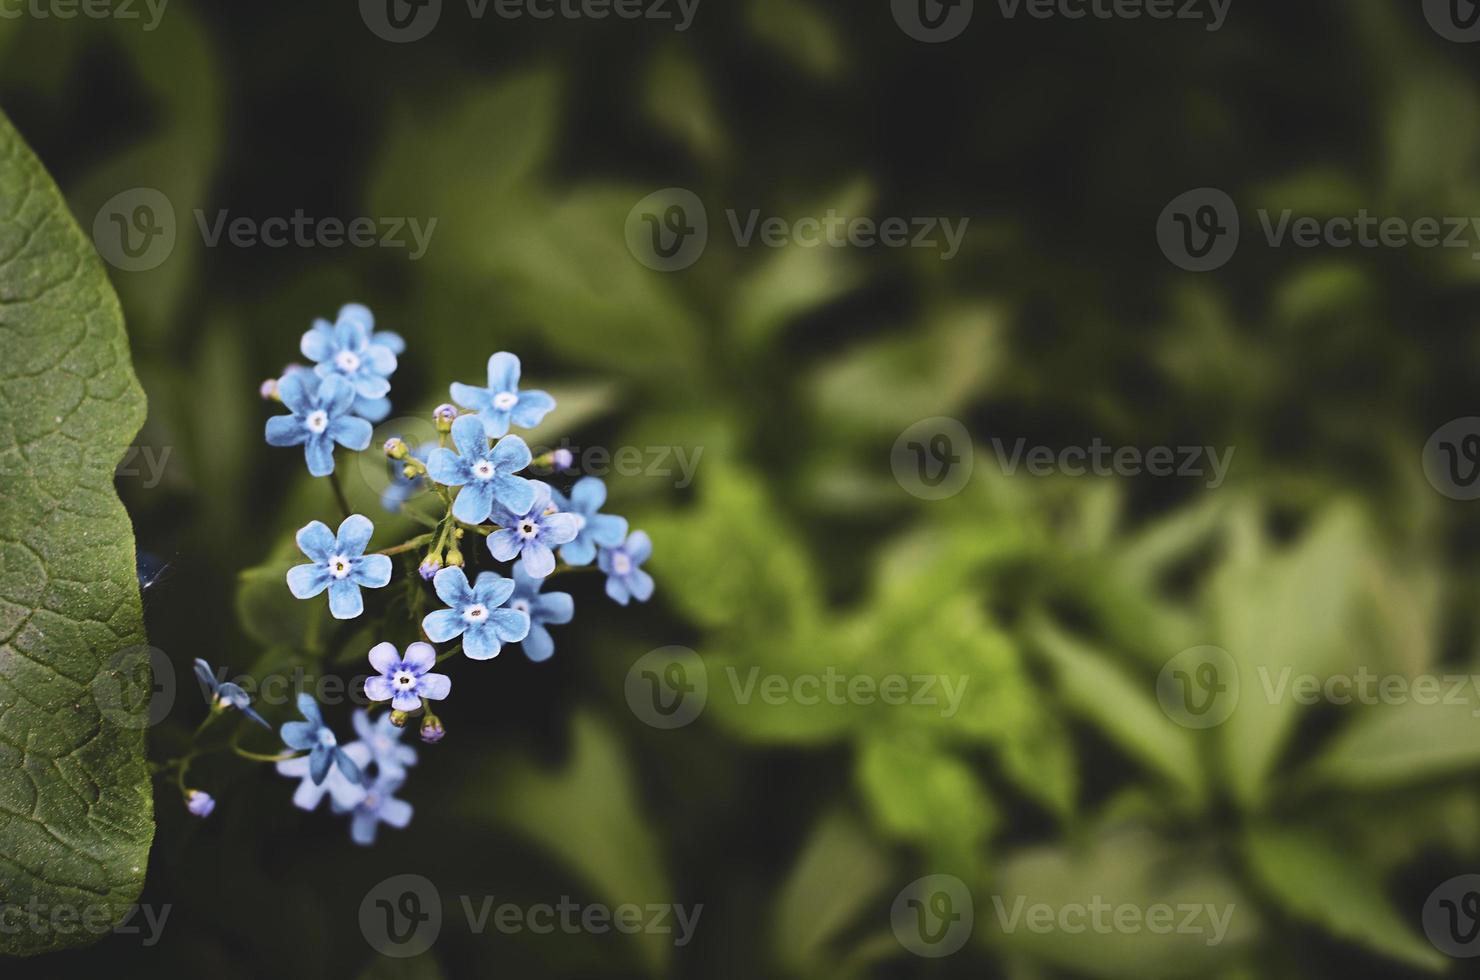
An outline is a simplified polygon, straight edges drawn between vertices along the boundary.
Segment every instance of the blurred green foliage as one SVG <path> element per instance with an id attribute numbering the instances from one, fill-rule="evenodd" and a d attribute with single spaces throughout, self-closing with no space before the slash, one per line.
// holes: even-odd
<path id="1" fill-rule="evenodd" d="M 1455 251 L 1270 250 L 1254 240 L 1219 274 L 1180 274 L 1155 249 L 1156 214 L 1186 188 L 1217 184 L 1252 212 L 1480 214 L 1480 68 L 1430 34 L 1415 5 L 1381 0 L 1238 8 L 1216 36 L 1175 23 L 1003 23 L 990 17 L 950 46 L 915 45 L 877 5 L 768 0 L 705 7 L 687 35 L 626 23 L 449 23 L 418 45 L 384 45 L 347 9 L 274 11 L 174 2 L 156 34 L 106 24 L 0 21 L 0 101 L 57 176 L 85 227 L 102 200 L 136 184 L 164 189 L 183 224 L 175 255 L 154 272 L 115 275 L 152 411 L 141 441 L 176 451 L 162 487 L 123 486 L 141 547 L 167 555 L 180 571 L 150 596 L 150 635 L 181 668 L 196 654 L 240 669 L 354 672 L 369 641 L 277 589 L 293 529 L 330 508 L 295 457 L 263 446 L 256 382 L 281 370 L 311 319 L 357 298 L 410 341 L 394 390 L 397 412 L 424 418 L 452 379 L 473 380 L 493 349 L 519 351 L 528 377 L 561 397 L 544 440 L 703 450 L 693 487 L 646 475 L 612 479 L 612 508 L 653 533 L 658 596 L 647 609 L 617 611 L 586 581 L 552 663 L 459 664 L 447 738 L 411 775 L 414 828 L 362 854 L 330 819 L 291 810 L 286 784 L 267 773 L 220 770 L 217 819 L 197 826 L 164 804 L 145 900 L 178 905 L 168 942 L 143 954 L 114 939 L 91 954 L 175 974 L 344 976 L 755 977 L 1267 977 L 1428 975 L 1449 963 L 1423 938 L 1419 913 L 1431 889 L 1478 857 L 1480 722 L 1468 706 L 1306 706 L 1246 696 L 1225 725 L 1183 729 L 1156 703 L 1157 672 L 1177 652 L 1206 643 L 1227 649 L 1243 674 L 1475 672 L 1478 521 L 1427 486 L 1418 459 L 1430 431 L 1474 410 L 1476 262 Z M 411 966 L 376 960 L 360 938 L 355 911 L 370 885 L 411 869 L 453 895 L 704 903 L 698 938 L 682 950 L 654 938 L 477 935 L 456 926 Z M 188 225 L 192 208 L 281 216 L 301 206 L 317 214 L 437 217 L 432 249 L 416 264 L 397 251 L 205 249 Z M 722 232 L 725 207 L 774 215 L 968 215 L 966 248 L 950 262 L 916 251 L 735 247 Z M 1228 482 L 1007 476 L 996 464 L 992 439 L 1033 444 L 1236 447 Z M 1233 903 L 1227 938 L 1002 930 L 991 900 Z M 969 678 L 963 709 L 742 703 L 730 681 L 757 668 L 765 675 L 904 673 Z M 939 963 L 915 959 L 890 934 L 890 902 L 907 882 L 934 872 L 962 877 L 978 900 L 972 945 Z M 626 708 L 622 681 L 641 652 L 679 642 L 701 653 L 711 682 L 706 714 L 677 733 L 648 729 Z M 702 261 L 677 275 L 649 271 L 627 252 L 623 224 L 638 199 L 678 185 L 709 203 L 712 237 Z M 973 481 L 951 500 L 918 501 L 892 478 L 889 447 L 910 423 L 937 414 L 961 418 L 977 441 Z M 349 482 L 354 503 L 373 510 L 383 473 L 375 460 Z M 409 639 L 416 592 L 385 597 Z M 154 733 L 162 749 L 195 724 L 187 715 Z M 376 518 L 386 541 L 412 525 Z"/>

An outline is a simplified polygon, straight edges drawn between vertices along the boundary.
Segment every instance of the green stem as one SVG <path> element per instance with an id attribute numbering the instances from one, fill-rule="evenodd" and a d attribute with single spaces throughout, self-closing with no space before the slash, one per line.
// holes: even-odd
<path id="1" fill-rule="evenodd" d="M 352 512 L 346 496 L 340 483 L 337 470 L 329 472 L 329 481 L 336 500 L 345 518 L 351 516 Z"/>
<path id="2" fill-rule="evenodd" d="M 416 536 L 399 545 L 380 550 L 377 554 L 392 556 L 414 550 L 427 544 L 433 540 L 435 532 L 428 533 Z"/>
<path id="3" fill-rule="evenodd" d="M 438 656 L 436 663 L 440 664 L 453 657 L 462 651 L 462 644 L 459 642 L 458 644 Z"/>

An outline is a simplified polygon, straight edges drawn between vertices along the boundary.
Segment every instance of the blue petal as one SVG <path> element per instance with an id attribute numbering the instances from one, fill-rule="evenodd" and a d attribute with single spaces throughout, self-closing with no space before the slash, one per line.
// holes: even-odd
<path id="1" fill-rule="evenodd" d="M 367 811 L 356 811 L 351 820 L 351 838 L 354 843 L 361 846 L 370 846 L 374 844 L 377 835 L 378 821 L 376 815 Z"/>
<path id="2" fill-rule="evenodd" d="M 563 546 L 560 553 L 562 560 L 573 566 L 586 566 L 595 558 L 596 547 L 588 534 L 582 533 L 576 538 Z"/>
<path id="3" fill-rule="evenodd" d="M 296 698 L 296 705 L 301 715 L 317 727 L 323 727 L 323 720 L 319 706 L 312 696 L 306 692 L 300 692 Z"/>
<path id="4" fill-rule="evenodd" d="M 592 514 L 587 517 L 586 535 L 598 545 L 610 548 L 619 546 L 628 534 L 628 523 L 626 518 L 614 515 L 602 514 Z"/>
<path id="5" fill-rule="evenodd" d="M 650 599 L 654 591 L 654 580 L 648 573 L 640 569 L 634 569 L 628 579 L 627 584 L 634 598 L 641 602 L 645 602 Z"/>
<path id="6" fill-rule="evenodd" d="M 602 480 L 593 476 L 586 476 L 576 482 L 569 493 L 573 510 L 584 515 L 591 515 L 599 510 L 607 498 L 607 488 Z"/>
<path id="7" fill-rule="evenodd" d="M 334 441 L 353 451 L 364 451 L 369 445 L 373 432 L 372 424 L 365 419 L 350 415 L 342 415 L 331 422 L 326 434 Z"/>
<path id="8" fill-rule="evenodd" d="M 549 631 L 540 625 L 533 625 L 522 643 L 522 648 L 527 658 L 533 662 L 545 662 L 554 654 L 554 642 Z"/>
<path id="9" fill-rule="evenodd" d="M 515 434 L 500 439 L 493 449 L 490 457 L 500 473 L 507 474 L 516 473 L 526 468 L 532 460 L 532 454 L 525 440 Z"/>
<path id="10" fill-rule="evenodd" d="M 500 475 L 490 482 L 492 491 L 500 503 L 514 514 L 520 515 L 529 513 L 537 498 L 536 490 L 530 481 L 520 477 Z"/>
<path id="11" fill-rule="evenodd" d="M 516 355 L 508 352 L 497 352 L 489 358 L 487 369 L 488 388 L 494 392 L 517 392 L 521 369 L 520 360 Z"/>
<path id="12" fill-rule="evenodd" d="M 448 567 L 438 571 L 433 580 L 433 585 L 437 595 L 446 605 L 454 609 L 460 609 L 476 601 L 463 569 L 458 567 Z"/>
<path id="13" fill-rule="evenodd" d="M 354 316 L 346 317 L 341 316 L 337 321 L 334 328 L 334 342 L 338 348 L 344 350 L 357 351 L 363 348 L 368 342 L 368 331 L 364 323 Z"/>
<path id="14" fill-rule="evenodd" d="M 321 594 L 330 584 L 332 577 L 326 568 L 320 564 L 304 564 L 289 569 L 286 576 L 286 581 L 292 595 L 298 599 L 309 599 Z"/>
<path id="15" fill-rule="evenodd" d="M 486 389 L 453 381 L 449 389 L 452 399 L 455 403 L 476 413 L 491 408 L 491 393 Z"/>
<path id="16" fill-rule="evenodd" d="M 579 515 L 565 513 L 557 513 L 544 516 L 540 521 L 539 541 L 548 546 L 556 546 L 568 543 L 575 539 L 581 524 Z"/>
<path id="17" fill-rule="evenodd" d="M 544 578 L 553 572 L 556 564 L 554 555 L 550 548 L 537 539 L 526 542 L 522 550 L 521 558 L 529 574 L 537 578 Z"/>
<path id="18" fill-rule="evenodd" d="M 522 539 L 514 529 L 504 528 L 489 535 L 487 539 L 488 548 L 492 556 L 499 561 L 510 561 L 518 555 L 523 545 Z"/>
<path id="19" fill-rule="evenodd" d="M 513 571 L 513 576 L 516 586 L 515 595 L 533 599 L 538 596 L 544 582 L 529 575 L 522 562 L 514 564 Z"/>
<path id="20" fill-rule="evenodd" d="M 398 333 L 390 331 L 380 331 L 373 334 L 371 339 L 372 344 L 383 346 L 397 356 L 405 352 L 406 342 Z"/>
<path id="21" fill-rule="evenodd" d="M 514 592 L 515 584 L 512 580 L 491 572 L 483 572 L 478 577 L 472 591 L 473 598 L 488 607 L 493 608 L 503 605 Z"/>
<path id="22" fill-rule="evenodd" d="M 333 754 L 335 765 L 350 783 L 362 783 L 363 779 L 362 773 L 359 767 L 343 748 L 336 747 Z"/>
<path id="23" fill-rule="evenodd" d="M 347 414 L 355 400 L 355 386 L 339 374 L 332 374 L 322 380 L 317 395 L 318 404 L 332 416 Z"/>
<path id="24" fill-rule="evenodd" d="M 466 622 L 456 609 L 441 609 L 430 613 L 422 620 L 422 628 L 430 640 L 437 643 L 446 642 L 461 634 L 466 628 Z"/>
<path id="25" fill-rule="evenodd" d="M 202 659 L 196 658 L 193 665 L 195 674 L 204 690 L 214 693 L 218 686 L 218 682 L 208 663 Z"/>
<path id="26" fill-rule="evenodd" d="M 530 617 L 526 612 L 508 608 L 492 609 L 487 624 L 502 642 L 518 642 L 524 639 L 532 625 Z"/>
<path id="27" fill-rule="evenodd" d="M 342 305 L 336 315 L 336 321 L 349 320 L 357 321 L 362 325 L 364 330 L 367 334 L 374 329 L 375 320 L 372 311 L 364 304 L 353 302 Z"/>
<path id="28" fill-rule="evenodd" d="M 332 328 L 326 321 L 320 320 L 315 323 L 314 327 L 302 335 L 300 343 L 300 349 L 303 355 L 311 361 L 316 362 L 324 361 L 334 354 L 332 334 Z"/>
<path id="29" fill-rule="evenodd" d="M 470 659 L 479 660 L 487 660 L 496 657 L 500 651 L 501 647 L 500 641 L 491 628 L 485 623 L 468 629 L 463 636 L 463 650 Z"/>
<path id="30" fill-rule="evenodd" d="M 494 496 L 493 481 L 476 480 L 463 486 L 459 491 L 453 506 L 453 514 L 458 520 L 475 525 L 486 521 L 491 513 Z"/>
<path id="31" fill-rule="evenodd" d="M 644 531 L 639 530 L 632 533 L 626 543 L 625 550 L 635 564 L 640 564 L 650 557 L 652 550 L 652 545 L 648 534 Z"/>
<path id="32" fill-rule="evenodd" d="M 328 745 L 316 744 L 310 755 L 310 777 L 316 785 L 322 785 L 328 774 L 333 761 L 333 751 Z"/>
<path id="33" fill-rule="evenodd" d="M 540 597 L 531 607 L 532 617 L 542 623 L 551 624 L 565 624 L 570 622 L 574 615 L 574 602 L 571 594 L 560 592 L 551 592 Z"/>
<path id="34" fill-rule="evenodd" d="M 334 471 L 333 442 L 326 434 L 320 433 L 309 437 L 305 445 L 305 456 L 309 472 L 316 477 L 326 477 Z"/>
<path id="35" fill-rule="evenodd" d="M 389 381 L 383 376 L 362 369 L 353 379 L 353 383 L 357 398 L 365 398 L 370 399 L 384 397 L 390 390 L 391 386 Z"/>
<path id="36" fill-rule="evenodd" d="M 396 354 L 386 346 L 372 342 L 365 352 L 366 363 L 369 369 L 378 375 L 387 376 L 395 372 L 398 365 Z"/>
<path id="37" fill-rule="evenodd" d="M 372 554 L 363 557 L 355 563 L 350 578 L 359 585 L 368 588 L 381 588 L 389 584 L 393 571 L 393 563 L 388 555 Z"/>
<path id="38" fill-rule="evenodd" d="M 630 598 L 630 592 L 621 577 L 611 576 L 606 579 L 605 588 L 606 594 L 615 601 L 624 606 L 628 605 Z"/>
<path id="39" fill-rule="evenodd" d="M 487 437 L 496 439 L 502 437 L 508 433 L 510 426 L 510 410 L 490 407 L 479 412 L 477 416 L 480 420 Z"/>
<path id="40" fill-rule="evenodd" d="M 329 588 L 329 608 L 334 618 L 344 620 L 356 618 L 363 612 L 363 602 L 360 586 L 349 579 L 334 581 Z"/>
<path id="41" fill-rule="evenodd" d="M 282 726 L 280 732 L 283 742 L 288 748 L 301 751 L 309 749 L 315 745 L 318 726 L 310 722 L 304 721 L 289 721 Z"/>
<path id="42" fill-rule="evenodd" d="M 389 398 L 379 398 L 369 399 L 357 396 L 351 409 L 352 413 L 372 423 L 378 423 L 384 420 L 390 413 L 391 405 Z"/>
<path id="43" fill-rule="evenodd" d="M 311 560 L 321 563 L 326 562 L 333 553 L 336 545 L 335 535 L 322 521 L 312 521 L 299 530 L 295 536 L 298 547 Z"/>
<path id="44" fill-rule="evenodd" d="M 267 444 L 277 447 L 285 447 L 303 444 L 309 437 L 309 432 L 299 417 L 291 415 L 270 417 L 266 422 L 265 437 Z"/>
<path id="45" fill-rule="evenodd" d="M 487 451 L 488 446 L 482 423 L 475 416 L 463 415 L 454 420 L 451 427 L 451 437 L 459 455 L 465 457 L 481 455 Z"/>
<path id="46" fill-rule="evenodd" d="M 461 459 L 449 449 L 439 447 L 431 451 L 426 461 L 429 476 L 436 483 L 446 486 L 460 486 L 467 482 L 469 477 Z"/>
<path id="47" fill-rule="evenodd" d="M 290 371 L 279 380 L 277 387 L 279 397 L 284 405 L 296 415 L 304 416 L 314 410 L 314 396 L 317 390 L 317 379 L 309 371 Z"/>
<path id="48" fill-rule="evenodd" d="M 511 418 L 514 424 L 524 428 L 531 428 L 539 424 L 545 416 L 556 407 L 555 399 L 544 391 L 534 390 L 521 393 L 516 404 L 511 412 Z"/>
<path id="49" fill-rule="evenodd" d="M 373 534 L 374 525 L 366 516 L 358 514 L 352 514 L 344 519 L 339 527 L 334 545 L 335 551 L 342 556 L 351 557 L 363 555 Z"/>
<path id="50" fill-rule="evenodd" d="M 271 726 L 262 716 L 249 706 L 242 706 L 239 710 L 247 717 L 263 727 L 271 731 Z"/>

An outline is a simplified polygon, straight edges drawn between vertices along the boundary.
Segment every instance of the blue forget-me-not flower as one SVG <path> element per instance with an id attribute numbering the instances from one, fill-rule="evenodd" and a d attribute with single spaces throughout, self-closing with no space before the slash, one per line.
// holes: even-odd
<path id="1" fill-rule="evenodd" d="M 521 368 L 519 357 L 507 352 L 498 352 L 490 357 L 487 367 L 487 388 L 453 382 L 450 387 L 451 397 L 460 405 L 475 412 L 482 421 L 489 438 L 497 438 L 507 434 L 511 423 L 524 428 L 534 428 L 556 405 L 555 399 L 542 390 L 519 391 L 518 385 Z"/>
<path id="2" fill-rule="evenodd" d="M 364 611 L 360 587 L 379 588 L 389 584 L 394 565 L 388 556 L 377 554 L 363 554 L 375 529 L 372 522 L 362 515 L 351 515 L 342 522 L 335 536 L 323 522 L 313 521 L 297 533 L 297 544 L 312 563 L 295 566 L 286 573 L 287 584 L 295 598 L 308 599 L 328 590 L 330 611 L 336 619 L 353 619 Z"/>
<path id="3" fill-rule="evenodd" d="M 212 703 L 213 710 L 223 710 L 228 707 L 235 708 L 247 717 L 270 730 L 272 726 L 250 707 L 251 698 L 240 686 L 233 682 L 223 682 L 218 679 L 209 664 L 198 657 L 194 662 L 194 670 L 204 692 Z"/>
<path id="4" fill-rule="evenodd" d="M 392 644 L 383 642 L 369 650 L 369 661 L 378 674 L 365 680 L 365 693 L 371 701 L 390 701 L 393 710 L 412 711 L 421 707 L 422 699 L 443 700 L 450 694 L 451 680 L 447 675 L 430 673 L 437 660 L 435 649 L 429 643 L 415 642 L 407 646 L 404 659 Z"/>
<path id="5" fill-rule="evenodd" d="M 369 422 L 350 413 L 355 399 L 355 387 L 338 374 L 320 379 L 302 370 L 288 373 L 278 383 L 278 393 L 283 403 L 292 414 L 267 419 L 265 433 L 268 444 L 279 447 L 304 445 L 308 469 L 314 477 L 327 476 L 334 471 L 333 449 L 335 442 L 355 452 L 368 448 L 373 429 Z"/>
<path id="6" fill-rule="evenodd" d="M 540 593 L 545 580 L 530 575 L 521 561 L 513 566 L 515 588 L 505 604 L 508 608 L 527 614 L 530 622 L 528 634 L 522 641 L 523 652 L 532 662 L 544 662 L 554 654 L 554 642 L 546 626 L 570 623 L 574 615 L 574 604 L 571 594 L 560 592 Z"/>
<path id="7" fill-rule="evenodd" d="M 581 521 L 577 515 L 555 511 L 550 487 L 542 481 L 529 481 L 535 489 L 535 497 L 525 509 L 500 508 L 494 516 L 501 529 L 487 536 L 489 552 L 499 561 L 509 561 L 521 556 L 528 573 L 534 578 L 543 578 L 553 572 L 556 563 L 552 548 L 569 543 L 576 538 Z"/>
<path id="8" fill-rule="evenodd" d="M 311 695 L 301 692 L 297 697 L 298 710 L 306 720 L 285 723 L 279 731 L 286 747 L 298 751 L 307 751 L 307 773 L 314 784 L 322 786 L 333 767 L 351 783 L 359 784 L 362 780 L 361 771 L 363 763 L 339 746 L 337 738 L 325 723 L 319 707 Z"/>
<path id="9" fill-rule="evenodd" d="M 603 548 L 598 555 L 598 567 L 608 575 L 605 588 L 609 597 L 625 607 L 633 597 L 642 602 L 647 601 L 653 593 L 654 583 L 652 577 L 639 566 L 651 555 L 652 547 L 647 533 L 639 530 L 632 533 L 623 544 L 614 548 Z"/>
<path id="10" fill-rule="evenodd" d="M 623 517 L 599 513 L 601 506 L 605 503 L 607 492 L 605 485 L 599 478 L 588 476 L 577 481 L 572 488 L 568 499 L 556 491 L 552 491 L 552 500 L 559 511 L 574 514 L 579 518 L 579 527 L 575 538 L 560 548 L 560 556 L 568 565 L 585 567 L 595 559 L 598 547 L 614 548 L 620 545 L 628 534 L 628 521 Z"/>
<path id="11" fill-rule="evenodd" d="M 488 519 L 496 501 L 502 506 L 516 512 L 526 511 L 534 502 L 535 490 L 530 481 L 514 475 L 529 465 L 533 456 L 522 438 L 512 435 L 503 437 L 491 449 L 483 425 L 476 416 L 466 415 L 458 418 L 451 426 L 451 436 L 457 452 L 439 447 L 430 453 L 427 460 L 428 473 L 432 480 L 445 486 L 461 488 L 453 505 L 453 516 L 467 524 L 478 524 Z"/>
<path id="12" fill-rule="evenodd" d="M 471 587 L 462 568 L 448 567 L 438 572 L 434 579 L 434 586 L 438 595 L 449 608 L 434 611 L 423 618 L 423 629 L 431 640 L 438 643 L 462 636 L 463 650 L 470 659 L 486 660 L 497 656 L 503 643 L 518 642 L 525 638 L 531 628 L 528 613 L 502 607 L 515 589 L 515 582 L 491 572 L 482 572 Z"/>

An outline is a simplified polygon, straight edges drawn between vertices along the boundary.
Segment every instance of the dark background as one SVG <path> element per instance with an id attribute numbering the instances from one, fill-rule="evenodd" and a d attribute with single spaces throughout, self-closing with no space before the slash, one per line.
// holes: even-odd
<path id="1" fill-rule="evenodd" d="M 114 273 L 151 412 L 138 444 L 171 453 L 162 484 L 120 476 L 140 547 L 170 566 L 144 593 L 151 640 L 175 664 L 184 697 L 150 739 L 154 758 L 171 756 L 204 714 L 184 678 L 194 656 L 243 672 L 362 673 L 368 633 L 323 631 L 278 585 L 294 528 L 334 511 L 295 453 L 266 447 L 257 383 L 280 372 L 313 318 L 360 300 L 409 342 L 394 381 L 395 417 L 426 417 L 452 380 L 476 381 L 494 349 L 519 353 L 527 381 L 562 400 L 540 437 L 579 445 L 702 448 L 693 487 L 656 474 L 611 478 L 611 508 L 653 532 L 658 595 L 646 607 L 616 608 L 593 577 L 572 584 L 578 611 L 548 664 L 455 662 L 446 742 L 422 750 L 403 795 L 417 806 L 412 827 L 356 849 L 340 819 L 292 809 L 290 782 L 237 760 L 198 764 L 191 776 L 221 801 L 209 821 L 191 819 L 166 779 L 157 785 L 158 832 L 142 902 L 173 907 L 159 947 L 118 935 L 92 948 L 4 966 L 7 975 L 680 977 L 1420 976 L 1447 966 L 1422 934 L 1423 904 L 1439 883 L 1475 869 L 1480 725 L 1469 713 L 1323 706 L 1250 722 L 1281 733 L 1265 757 L 1246 757 L 1249 727 L 1189 734 L 1156 709 L 1155 677 L 1170 656 L 1201 643 L 1308 672 L 1471 672 L 1475 661 L 1476 511 L 1434 492 L 1420 465 L 1431 432 L 1475 411 L 1477 265 L 1468 249 L 1269 248 L 1254 214 L 1480 215 L 1478 50 L 1437 37 L 1418 4 L 1359 0 L 1288 4 L 1234 0 L 1227 23 L 1014 18 L 981 0 L 963 36 L 931 46 L 905 35 L 883 1 L 703 0 L 687 33 L 647 20 L 475 20 L 455 1 L 426 40 L 396 46 L 370 32 L 352 4 L 171 3 L 155 31 L 113 21 L 0 20 L 0 103 L 65 191 L 84 230 L 106 200 L 133 187 L 158 188 L 176 208 L 179 242 L 156 270 Z M 944 721 L 907 710 L 725 704 L 724 666 L 794 675 L 834 665 L 860 673 L 947 673 L 971 678 L 970 715 Z M 1143 936 L 1001 934 L 989 895 L 1235 903 L 1237 927 L 1221 946 Z M 461 894 L 520 902 L 703 903 L 696 941 L 675 951 L 660 937 L 471 935 L 459 920 Z M 970 218 L 963 250 L 736 248 L 722 211 L 817 217 L 832 207 L 855 215 Z M 204 247 L 190 213 L 437 217 L 430 250 Z M 1079 447 L 1097 437 L 1113 445 L 1236 447 L 1229 481 L 1003 474 L 990 440 Z M 450 919 L 431 954 L 400 964 L 376 959 L 357 924 L 361 897 L 381 879 L 408 871 L 435 881 Z M 638 655 L 674 643 L 695 648 L 709 666 L 711 705 L 697 723 L 674 733 L 647 728 L 628 708 L 622 685 Z M 940 872 L 969 882 L 978 914 L 971 944 L 939 962 L 912 957 L 890 934 L 890 903 L 909 881 Z M 1174 196 L 1211 185 L 1238 201 L 1245 237 L 1233 262 L 1210 274 L 1183 273 L 1157 249 L 1156 219 Z M 890 448 L 908 425 L 935 415 L 960 419 L 976 443 L 972 483 L 949 501 L 917 500 L 890 473 Z M 665 187 L 690 188 L 709 208 L 710 248 L 690 270 L 647 270 L 623 244 L 628 210 Z M 372 451 L 349 490 L 389 545 L 406 529 L 377 510 L 382 467 Z M 415 626 L 390 597 L 371 601 L 380 636 L 406 642 Z"/>

